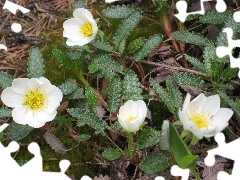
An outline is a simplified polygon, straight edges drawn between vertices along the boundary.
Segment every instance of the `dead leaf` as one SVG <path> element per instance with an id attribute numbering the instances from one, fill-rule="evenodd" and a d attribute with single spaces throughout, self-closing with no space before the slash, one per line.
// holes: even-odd
<path id="1" fill-rule="evenodd" d="M 183 90 L 192 95 L 195 96 L 200 95 L 198 94 L 203 93 L 203 90 L 202 89 L 187 85 L 179 85 Z"/>
<path id="2" fill-rule="evenodd" d="M 151 59 L 153 56 L 158 55 L 163 59 L 168 56 L 171 55 L 170 47 L 169 45 L 165 43 L 162 43 L 157 47 L 148 55 L 148 59 Z"/>
<path id="3" fill-rule="evenodd" d="M 107 175 L 103 176 L 101 173 L 99 176 L 95 176 L 94 179 L 95 180 L 110 180 L 110 177 Z"/>
<path id="4" fill-rule="evenodd" d="M 112 161 L 112 164 L 110 170 L 110 175 L 111 179 L 121 180 L 125 180 L 129 178 L 128 177 L 126 170 L 130 163 L 126 158 L 122 156 L 122 157 L 114 161 Z"/>
<path id="5" fill-rule="evenodd" d="M 105 109 L 104 109 L 100 103 L 99 102 L 98 106 L 95 107 L 96 112 L 98 117 L 101 119 L 103 118 L 106 113 Z"/>
<path id="6" fill-rule="evenodd" d="M 224 164 L 222 163 L 217 163 L 213 166 L 209 167 L 210 166 L 205 166 L 205 167 L 203 171 L 203 175 L 202 173 L 203 180 L 217 180 L 217 175 L 219 171 L 224 171 Z"/>
<path id="7" fill-rule="evenodd" d="M 68 107 L 69 105 L 69 101 L 66 101 L 62 103 L 58 108 L 59 111 L 61 112 L 65 111 Z"/>
<path id="8" fill-rule="evenodd" d="M 48 131 L 43 135 L 45 136 L 43 136 L 48 145 L 56 152 L 63 154 L 66 154 L 67 150 L 68 150 L 58 138 L 49 131 Z"/>

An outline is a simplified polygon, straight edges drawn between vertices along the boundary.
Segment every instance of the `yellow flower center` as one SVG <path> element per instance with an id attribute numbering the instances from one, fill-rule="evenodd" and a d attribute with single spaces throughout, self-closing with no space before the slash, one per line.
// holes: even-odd
<path id="1" fill-rule="evenodd" d="M 84 25 L 80 27 L 80 31 L 84 34 L 84 36 L 88 37 L 93 35 L 93 33 L 92 24 L 90 23 L 85 23 Z"/>
<path id="2" fill-rule="evenodd" d="M 26 96 L 25 100 L 24 105 L 26 105 L 30 108 L 34 110 L 41 108 L 44 103 L 44 101 L 45 99 L 43 94 L 36 89 L 35 91 L 30 91 L 30 92 L 26 94 Z"/>
<path id="3" fill-rule="evenodd" d="M 129 116 L 126 120 L 126 122 L 130 122 L 136 118 L 135 116 Z"/>
<path id="4" fill-rule="evenodd" d="M 198 128 L 203 128 L 208 126 L 209 124 L 209 122 L 207 118 L 201 114 L 197 113 L 196 113 L 192 116 L 188 118 L 195 123 Z"/>

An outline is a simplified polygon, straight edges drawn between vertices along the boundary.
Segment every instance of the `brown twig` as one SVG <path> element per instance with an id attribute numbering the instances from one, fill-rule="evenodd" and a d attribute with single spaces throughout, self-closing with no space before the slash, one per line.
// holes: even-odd
<path id="1" fill-rule="evenodd" d="M 8 13 L 6 18 L 5 19 L 2 23 L 0 27 L 0 32 L 1 32 L 5 24 L 9 19 L 12 13 Z"/>
<path id="2" fill-rule="evenodd" d="M 142 62 L 142 63 L 151 65 L 156 67 L 163 68 L 163 67 L 166 68 L 173 70 L 184 71 L 182 72 L 187 72 L 202 76 L 207 77 L 211 77 L 205 73 L 204 73 L 190 69 L 185 68 L 181 67 L 178 67 L 170 65 L 163 63 L 157 63 L 144 60 L 140 62 Z"/>

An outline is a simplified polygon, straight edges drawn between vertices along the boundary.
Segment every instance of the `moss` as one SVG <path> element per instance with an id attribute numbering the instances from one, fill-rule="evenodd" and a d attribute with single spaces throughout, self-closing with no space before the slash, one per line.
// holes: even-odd
<path id="1" fill-rule="evenodd" d="M 40 147 L 43 160 L 43 171 L 59 172 L 60 170 L 59 166 L 59 162 L 64 159 L 70 160 L 71 164 L 66 173 L 68 175 L 74 175 L 76 179 L 80 179 L 84 175 L 88 175 L 93 178 L 95 175 L 103 173 L 104 174 L 109 174 L 109 169 L 103 169 L 95 165 L 94 156 L 94 152 L 95 150 L 91 147 L 87 146 L 83 143 L 81 143 L 77 146 L 78 142 L 74 140 L 74 139 L 70 137 L 65 129 L 58 128 L 58 130 L 55 130 L 53 133 L 66 147 L 70 149 L 66 154 L 57 153 L 51 149 L 49 145 L 45 141 L 43 137 L 44 132 L 38 129 L 34 129 L 28 136 L 21 141 L 21 146 L 20 150 L 15 158 L 17 161 L 26 162 L 33 158 L 33 155 L 28 152 L 27 147 L 28 144 L 33 141 L 38 143 Z M 94 139 L 99 145 L 107 141 L 105 140 L 100 140 L 105 138 L 98 136 L 94 137 Z M 92 163 L 86 163 L 90 161 Z M 89 130 L 85 132 L 89 132 Z M 85 128 L 88 129 L 90 128 Z"/>
<path id="2" fill-rule="evenodd" d="M 172 115 L 164 104 L 156 101 L 151 101 L 149 105 L 149 110 L 151 111 L 152 119 L 152 124 L 153 122 L 152 126 L 155 127 L 157 128 L 155 129 L 161 130 L 161 127 L 164 120 L 169 119 Z"/>

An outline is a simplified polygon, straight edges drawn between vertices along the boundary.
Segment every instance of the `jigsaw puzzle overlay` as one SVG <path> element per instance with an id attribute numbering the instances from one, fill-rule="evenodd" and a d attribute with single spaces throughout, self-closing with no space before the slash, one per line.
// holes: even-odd
<path id="1" fill-rule="evenodd" d="M 0 179 L 4 179 L 13 180 L 18 179 L 23 180 L 21 179 L 28 180 L 43 180 L 43 179 L 47 180 L 51 180 L 55 179 L 60 180 L 71 180 L 65 173 L 70 164 L 71 163 L 67 160 L 61 160 L 59 164 L 59 166 L 61 170 L 60 172 L 43 172 L 42 157 L 40 153 L 40 149 L 37 143 L 33 142 L 28 145 L 28 151 L 35 156 L 25 164 L 23 166 L 19 166 L 17 162 L 11 157 L 11 153 L 15 152 L 19 149 L 19 145 L 16 141 L 11 141 L 7 147 L 4 147 L 0 142 L 0 168 L 1 170 Z M 0 132 L 4 130 L 8 125 L 9 124 L 3 124 L 0 128 Z M 84 176 L 80 179 L 83 180 L 92 180 L 88 176 Z"/>
<path id="2" fill-rule="evenodd" d="M 20 167 L 15 160 L 11 157 L 11 153 L 16 152 L 19 148 L 19 144 L 13 140 L 6 148 L 0 142 L 0 168 L 1 170 L 0 179 L 10 179 L 8 180 L 19 179 L 31 180 L 33 179 L 38 180 L 43 179 L 50 180 L 54 179 L 63 180 L 71 180 L 65 173 L 71 163 L 67 160 L 60 161 L 59 166 L 61 170 L 60 172 L 43 172 L 42 162 L 42 158 L 40 153 L 40 149 L 37 143 L 33 142 L 29 144 L 28 151 L 34 155 L 32 159 L 22 166 Z M 214 165 L 215 161 L 215 155 L 219 155 L 233 160 L 235 161 L 233 170 L 231 175 L 225 172 L 221 171 L 218 174 L 218 180 L 235 180 L 239 179 L 240 175 L 240 171 L 236 171 L 240 168 L 240 159 L 238 155 L 240 148 L 240 139 L 237 139 L 229 143 L 225 143 L 225 137 L 221 132 L 215 136 L 215 140 L 218 144 L 218 147 L 214 149 L 208 151 L 208 154 L 205 160 L 206 165 L 210 166 Z M 216 52 L 217 56 L 222 57 L 229 54 L 230 62 L 230 67 L 233 68 L 237 67 L 240 68 L 240 63 L 237 62 L 238 59 L 233 57 L 231 52 L 233 48 L 237 47 L 240 42 L 240 40 L 233 40 L 232 37 L 233 32 L 231 28 L 227 28 L 222 31 L 227 33 L 228 41 L 228 47 L 217 47 Z M 174 15 L 181 21 L 184 22 L 189 14 L 199 14 L 201 15 L 205 13 L 203 6 L 203 2 L 210 0 L 201 0 L 201 10 L 196 12 L 187 13 L 187 3 L 184 1 L 177 1 L 176 7 L 178 10 L 178 14 Z M 187 180 L 189 177 L 189 169 L 182 169 L 175 165 L 171 167 L 171 174 L 174 176 L 181 176 L 183 180 Z M 3 9 L 7 9 L 14 14 L 15 14 L 18 9 L 24 13 L 30 12 L 25 8 L 6 0 Z M 217 12 L 224 12 L 226 9 L 226 3 L 222 0 L 217 0 L 216 7 Z M 21 31 L 22 29 L 21 25 L 17 23 L 13 23 L 11 29 L 16 33 Z M 234 13 L 233 17 L 236 22 L 240 22 L 240 11 Z M 9 124 L 4 124 L 0 126 L 0 132 L 4 130 Z M 83 176 L 80 180 L 91 180 L 91 178 L 87 176 Z M 0 43 L 0 49 L 8 50 L 6 46 Z M 157 180 L 163 180 L 166 178 L 159 176 L 154 179 Z M 240 72 L 238 75 L 240 76 Z"/>

